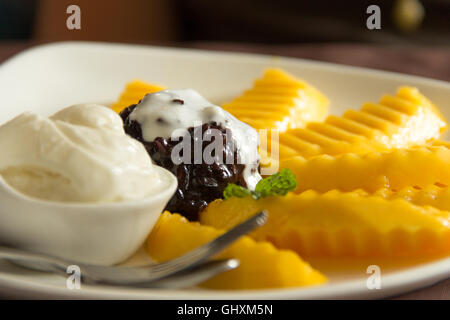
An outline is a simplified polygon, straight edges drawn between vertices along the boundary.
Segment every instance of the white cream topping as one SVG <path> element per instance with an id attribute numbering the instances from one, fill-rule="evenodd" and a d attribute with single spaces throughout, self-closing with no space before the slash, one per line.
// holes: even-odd
<path id="1" fill-rule="evenodd" d="M 162 179 L 154 169 L 151 160 L 142 144 L 125 134 L 121 118 L 109 108 L 93 104 L 82 104 L 72 106 L 62 110 L 48 118 L 29 112 L 23 113 L 0 127 L 0 174 L 12 187 L 25 194 L 37 198 L 55 201 L 80 202 L 110 202 L 140 199 L 158 191 Z"/>
<path id="2" fill-rule="evenodd" d="M 196 127 L 206 123 L 215 122 L 224 128 L 230 130 L 240 158 L 240 163 L 245 164 L 244 175 L 248 188 L 253 189 L 261 178 L 257 170 L 258 167 L 259 157 L 257 150 L 259 143 L 259 136 L 255 129 L 240 121 L 224 109 L 211 103 L 194 90 L 190 89 L 185 89 L 181 90 L 166 90 L 146 95 L 133 111 L 130 115 L 130 119 L 138 122 L 141 126 L 143 137 L 145 141 L 153 141 L 156 137 L 171 138 L 182 136 L 186 129 L 190 127 Z"/>

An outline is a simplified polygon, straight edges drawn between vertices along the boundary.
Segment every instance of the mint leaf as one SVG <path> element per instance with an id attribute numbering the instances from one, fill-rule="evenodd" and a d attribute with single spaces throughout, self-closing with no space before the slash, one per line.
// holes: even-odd
<path id="1" fill-rule="evenodd" d="M 297 187 L 297 183 L 295 175 L 293 174 L 291 170 L 286 168 L 275 174 L 269 177 L 260 180 L 256 186 L 254 191 L 249 190 L 235 184 L 228 184 L 223 193 L 224 200 L 234 197 L 242 197 L 251 196 L 256 200 L 263 197 L 272 196 L 283 196 Z"/>
<path id="2" fill-rule="evenodd" d="M 259 195 L 259 197 L 266 197 L 272 195 L 278 195 L 283 196 L 296 188 L 297 184 L 296 178 L 290 169 L 285 168 L 279 172 L 259 181 L 255 188 L 255 193 Z"/>
<path id="3" fill-rule="evenodd" d="M 229 183 L 223 192 L 223 196 L 225 200 L 234 196 L 235 197 L 242 197 L 251 196 L 252 194 L 253 193 L 249 190 L 241 186 L 239 186 L 235 184 Z"/>

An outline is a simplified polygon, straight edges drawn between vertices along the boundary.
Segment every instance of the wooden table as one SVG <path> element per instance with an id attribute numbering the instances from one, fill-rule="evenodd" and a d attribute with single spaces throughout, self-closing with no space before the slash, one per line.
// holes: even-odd
<path id="1" fill-rule="evenodd" d="M 205 43 L 197 42 L 186 44 L 176 44 L 178 46 L 210 50 L 220 50 L 242 52 L 249 52 L 287 56 L 325 61 L 356 66 L 367 67 L 427 77 L 446 81 L 450 81 L 450 47 L 439 48 L 387 47 L 368 45 L 333 44 L 319 45 L 279 45 L 273 46 L 227 43 Z M 432 286 L 392 298 L 394 299 L 437 299 L 450 300 L 450 278 Z M 0 46 L 0 63 L 19 52 L 37 44 L 32 42 L 2 42 Z M 0 296 L 7 297 L 7 293 L 0 293 Z"/>

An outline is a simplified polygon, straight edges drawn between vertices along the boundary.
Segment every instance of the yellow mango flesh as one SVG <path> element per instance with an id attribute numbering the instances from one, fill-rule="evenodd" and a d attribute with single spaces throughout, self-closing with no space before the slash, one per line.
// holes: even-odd
<path id="1" fill-rule="evenodd" d="M 416 206 L 402 199 L 388 200 L 376 196 L 366 197 L 356 192 L 344 193 L 335 190 L 324 194 L 308 191 L 298 195 L 291 193 L 283 197 L 269 197 L 255 200 L 251 197 L 239 198 L 235 197 L 225 200 L 215 200 L 200 215 L 201 223 L 223 229 L 227 229 L 245 220 L 263 208 L 269 212 L 268 222 L 262 227 L 254 231 L 250 236 L 259 241 L 269 241 L 279 248 L 293 250 L 305 257 L 417 257 L 428 255 L 450 254 L 450 213 L 433 208 Z"/>
<path id="2" fill-rule="evenodd" d="M 304 128 L 292 129 L 280 134 L 279 141 L 268 141 L 267 156 L 263 151 L 263 156 L 271 158 L 275 161 L 288 159 L 297 156 L 308 158 L 322 154 L 337 155 L 347 153 L 364 154 L 376 151 L 387 151 L 394 148 L 405 148 L 411 146 L 424 144 L 439 137 L 447 128 L 447 124 L 444 118 L 433 104 L 415 88 L 409 87 L 400 87 L 395 96 L 386 95 L 382 97 L 378 103 L 365 103 L 360 111 L 350 110 L 346 111 L 342 117 L 330 116 L 323 122 L 311 122 Z M 270 148 L 278 149 L 278 156 L 273 156 Z M 262 162 L 269 163 L 269 159 Z"/>
<path id="3" fill-rule="evenodd" d="M 414 147 L 407 149 L 395 149 L 388 152 L 376 153 L 370 153 L 362 156 L 354 154 L 346 154 L 335 157 L 325 155 L 314 157 L 308 160 L 300 156 L 280 162 L 280 168 L 290 168 L 298 180 L 296 194 L 311 189 L 320 192 L 324 192 L 335 189 L 343 191 L 352 191 L 356 189 L 363 189 L 371 194 L 382 188 L 388 188 L 392 190 L 399 190 L 406 187 L 414 186 L 423 188 L 438 183 L 442 185 L 450 185 L 450 149 L 442 146 L 434 147 Z"/>
<path id="4" fill-rule="evenodd" d="M 436 208 L 442 210 L 450 211 L 450 187 L 441 186 L 437 185 L 430 185 L 423 188 L 415 187 L 406 187 L 397 191 L 394 191 L 388 188 L 383 188 L 373 193 L 373 195 L 380 196 L 386 199 L 395 199 L 399 198 L 407 200 L 416 205 L 423 206 L 431 206 Z M 362 195 L 371 195 L 366 192 L 362 190 L 357 190 Z"/>
<path id="5" fill-rule="evenodd" d="M 217 289 L 252 289 L 271 288 L 292 287 L 323 284 L 326 280 L 325 276 L 315 270 L 292 251 L 276 249 L 273 245 L 267 242 L 256 242 L 249 237 L 244 236 L 222 252 L 216 258 L 220 259 L 231 258 L 236 258 L 240 260 L 240 265 L 237 269 L 225 272 L 201 284 L 202 287 Z M 147 251 L 152 258 L 158 261 L 166 261 L 177 257 L 218 237 L 223 232 L 210 226 L 203 226 L 196 222 L 190 222 L 180 215 L 164 212 L 159 219 L 147 240 Z"/>
<path id="6" fill-rule="evenodd" d="M 135 80 L 130 82 L 126 85 L 125 89 L 121 94 L 118 101 L 114 103 L 111 107 L 115 112 L 120 113 L 124 109 L 129 106 L 138 103 L 146 94 L 161 91 L 167 88 L 157 85 L 149 84 L 140 80 Z"/>
<path id="7" fill-rule="evenodd" d="M 275 129 L 283 131 L 289 128 L 303 127 L 308 121 L 322 121 L 326 115 L 328 102 L 327 98 L 315 88 L 302 80 L 296 78 L 282 70 L 278 69 L 267 69 L 262 78 L 255 80 L 253 88 L 246 91 L 240 96 L 236 98 L 231 102 L 223 104 L 223 108 L 232 114 L 241 121 L 245 122 L 256 129 Z"/>

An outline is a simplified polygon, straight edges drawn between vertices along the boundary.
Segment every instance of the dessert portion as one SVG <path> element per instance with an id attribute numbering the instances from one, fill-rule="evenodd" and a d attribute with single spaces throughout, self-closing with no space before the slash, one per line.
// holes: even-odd
<path id="1" fill-rule="evenodd" d="M 125 134 L 121 118 L 112 110 L 104 106 L 92 104 L 81 104 L 66 108 L 49 117 L 45 117 L 29 112 L 24 113 L 0 126 L 0 147 L 2 151 L 0 159 L 0 175 L 11 187 L 28 196 L 44 200 L 74 202 L 113 202 L 140 199 L 157 192 L 168 185 L 164 182 L 167 178 L 160 170 L 155 168 L 142 144 Z"/>
<path id="2" fill-rule="evenodd" d="M 140 81 L 130 82 L 112 109 L 96 104 L 74 105 L 47 117 L 25 112 L 0 127 L 0 177 L 16 191 L 36 199 L 76 203 L 109 203 L 141 199 L 167 191 L 158 205 L 140 210 L 147 213 L 152 209 L 153 220 L 131 215 L 133 219 L 103 220 L 102 226 L 114 221 L 115 233 L 106 227 L 107 233 L 125 241 L 129 248 L 132 236 L 117 236 L 123 229 L 138 234 L 132 252 L 149 235 L 144 246 L 151 257 L 160 262 L 175 258 L 213 239 L 262 210 L 268 210 L 269 216 L 267 224 L 242 238 L 218 255 L 215 259 L 236 258 L 240 260 L 240 268 L 219 275 L 203 283 L 202 287 L 216 289 L 242 289 L 281 288 L 324 284 L 327 278 L 301 258 L 305 257 L 336 258 L 415 258 L 442 256 L 450 254 L 450 142 L 437 140 L 447 127 L 445 120 L 434 105 L 415 88 L 401 86 L 395 96 L 384 95 L 378 103 L 365 103 L 359 111 L 349 110 L 341 117 L 330 116 L 324 120 L 328 101 L 317 89 L 281 70 L 269 68 L 262 78 L 255 81 L 253 88 L 222 107 L 214 105 L 194 90 L 169 90 Z M 260 175 L 259 136 L 255 129 L 273 129 L 280 134 L 280 141 L 269 141 L 269 147 L 278 145 L 281 159 L 279 172 L 263 179 Z M 91 230 L 80 224 L 85 232 L 80 250 L 84 252 Z M 167 188 L 170 177 L 174 189 L 174 174 L 179 185 L 168 203 L 173 188 Z M 75 240 L 68 238 L 68 246 L 73 249 Z M 96 257 L 104 250 L 91 249 Z M 42 233 L 32 239 L 33 244 L 42 237 Z M 157 217 L 158 222 L 148 235 Z M 124 260 L 120 257 L 109 263 Z M 166 211 L 160 215 L 166 202 Z M 5 223 L 9 228 L 15 224 Z"/>
<path id="3" fill-rule="evenodd" d="M 256 242 L 245 235 L 214 258 L 220 259 L 233 258 L 239 259 L 240 264 L 237 269 L 223 273 L 201 284 L 202 287 L 214 289 L 250 289 L 277 288 L 316 285 L 326 282 L 326 277 L 301 259 L 294 251 L 276 249 L 270 242 Z M 208 226 L 201 225 L 197 222 L 190 222 L 180 215 L 164 212 L 153 229 L 147 241 L 147 251 L 152 258 L 158 261 L 165 261 L 175 258 L 220 236 L 224 231 Z"/>
<path id="4" fill-rule="evenodd" d="M 337 155 L 347 153 L 364 154 L 375 151 L 385 151 L 396 148 L 405 148 L 416 145 L 421 145 L 438 138 L 447 127 L 446 121 L 435 106 L 415 88 L 409 87 L 400 87 L 395 96 L 386 95 L 381 98 L 378 104 L 365 102 L 360 111 L 350 110 L 346 111 L 342 117 L 330 116 L 323 122 L 311 122 L 304 128 L 293 129 L 280 134 L 279 141 L 268 141 L 268 149 L 269 157 L 272 143 L 278 147 L 280 161 L 297 156 L 301 156 L 307 158 L 322 154 Z"/>
<path id="5" fill-rule="evenodd" d="M 155 163 L 171 171 L 178 179 L 178 189 L 166 208 L 169 211 L 183 214 L 191 220 L 197 220 L 199 211 L 203 209 L 211 201 L 222 197 L 223 190 L 230 183 L 234 183 L 252 190 L 261 177 L 258 172 L 259 158 L 257 151 L 259 140 L 257 132 L 246 124 L 238 120 L 220 107 L 212 104 L 195 91 L 190 89 L 184 90 L 165 90 L 146 95 L 140 102 L 125 109 L 120 114 L 124 122 L 124 127 L 127 134 L 143 143 L 148 152 Z"/>
<path id="6" fill-rule="evenodd" d="M 281 69 L 267 69 L 261 79 L 255 80 L 254 85 L 251 89 L 247 90 L 240 96 L 228 103 L 223 104 L 223 108 L 228 111 L 240 120 L 248 124 L 256 129 L 276 129 L 283 131 L 304 126 L 307 122 L 314 121 L 321 121 L 326 117 L 328 101 L 326 97 L 314 87 L 302 80 L 296 78 Z"/>
<path id="7" fill-rule="evenodd" d="M 167 185 L 164 181 L 173 174 L 177 178 L 178 188 L 166 207 L 167 211 L 160 215 L 163 201 L 154 213 L 160 218 L 146 240 L 146 251 L 156 261 L 170 260 L 213 239 L 261 210 L 269 211 L 268 223 L 235 243 L 214 258 L 236 258 L 240 260 L 240 268 L 219 275 L 203 283 L 202 287 L 216 289 L 248 289 L 293 287 L 324 284 L 327 278 L 302 259 L 302 257 L 338 258 L 417 258 L 449 255 L 450 248 L 450 143 L 437 140 L 448 125 L 434 105 L 415 88 L 401 87 L 395 96 L 383 96 L 378 104 L 367 103 L 358 111 L 349 110 L 341 117 L 330 116 L 325 120 L 327 100 L 318 90 L 280 70 L 268 69 L 262 78 L 255 81 L 254 87 L 221 108 L 212 104 L 194 90 L 169 90 L 140 81 L 130 82 L 112 110 L 99 105 L 77 105 L 64 109 L 50 117 L 24 113 L 0 127 L 0 147 L 4 150 L 0 159 L 0 175 L 12 188 L 25 195 L 43 200 L 88 203 L 116 202 L 139 199 L 161 192 Z M 278 145 L 281 159 L 279 172 L 262 180 L 259 173 L 258 134 L 254 128 L 279 131 L 280 141 L 269 141 L 269 147 Z M 143 232 L 140 244 L 151 228 L 138 223 Z"/>
<path id="8" fill-rule="evenodd" d="M 256 200 L 250 196 L 236 197 L 212 202 L 201 214 L 200 219 L 201 223 L 221 229 L 231 228 L 263 209 L 267 210 L 269 214 L 268 222 L 250 235 L 257 241 L 271 241 L 277 248 L 294 250 L 304 257 L 404 257 L 410 258 L 446 254 L 450 253 L 450 212 L 441 210 L 428 206 L 423 207 L 414 205 L 403 199 L 389 200 L 375 196 L 364 196 L 356 192 L 345 193 L 335 190 L 322 194 L 310 190 L 298 195 L 291 193 L 283 197 L 273 196 L 262 198 Z"/>
<path id="9" fill-rule="evenodd" d="M 370 153 L 363 156 L 349 153 L 334 157 L 326 155 L 314 157 L 308 160 L 301 157 L 297 157 L 280 162 L 280 168 L 290 168 L 298 180 L 296 194 L 310 189 L 320 192 L 324 192 L 335 189 L 343 191 L 352 191 L 356 189 L 362 189 L 370 193 L 375 192 L 381 188 L 388 188 L 395 191 L 407 187 L 418 187 L 423 188 L 438 183 L 446 186 L 450 185 L 450 149 L 443 146 L 429 147 L 414 147 L 407 149 L 393 149 L 392 151 L 379 153 Z"/>
<path id="10" fill-rule="evenodd" d="M 129 106 L 138 103 L 146 94 L 160 91 L 166 89 L 166 88 L 158 85 L 152 84 L 147 83 L 140 80 L 135 80 L 125 85 L 125 89 L 120 95 L 119 100 L 112 105 L 111 107 L 115 112 L 120 113 L 124 109 Z"/>

